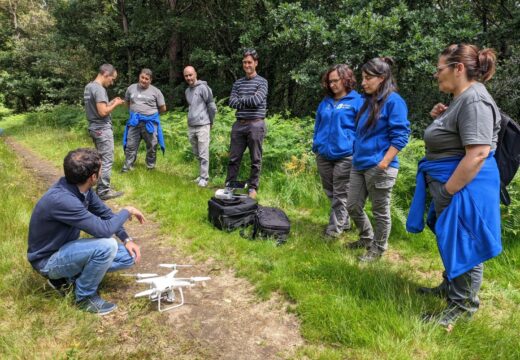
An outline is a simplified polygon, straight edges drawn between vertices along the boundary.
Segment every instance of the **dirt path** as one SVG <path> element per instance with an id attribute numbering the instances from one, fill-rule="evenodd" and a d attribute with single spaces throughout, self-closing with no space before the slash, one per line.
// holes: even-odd
<path id="1" fill-rule="evenodd" d="M 134 222 L 127 223 L 127 228 L 132 236 L 139 240 L 143 255 L 142 262 L 131 272 L 158 272 L 157 263 L 174 261 L 181 264 L 195 264 L 195 267 L 183 271 L 183 275 L 206 275 L 212 278 L 205 287 L 198 287 L 186 293 L 186 305 L 172 311 L 160 315 L 172 333 L 163 335 L 172 342 L 190 343 L 190 349 L 172 346 L 168 357 L 216 359 L 278 359 L 291 357 L 299 346 L 304 344 L 299 332 L 299 324 L 297 318 L 285 311 L 286 306 L 280 298 L 274 296 L 268 301 L 261 302 L 255 297 L 252 286 L 245 280 L 236 277 L 234 272 L 211 260 L 199 264 L 168 244 L 160 234 L 159 224 L 149 220 L 145 225 L 140 226 Z M 4 137 L 5 141 L 23 161 L 23 165 L 41 185 L 40 189 L 42 193 L 61 176 L 62 172 L 27 148 L 9 137 Z M 113 316 L 107 316 L 102 325 L 108 329 L 123 326 L 129 315 L 120 310 Z M 143 290 L 132 283 L 114 295 L 117 300 L 128 302 L 136 291 Z M 140 341 L 125 333 L 125 341 L 128 343 Z M 117 212 L 118 206 L 109 202 L 110 206 Z M 151 312 L 156 310 L 150 306 Z"/>

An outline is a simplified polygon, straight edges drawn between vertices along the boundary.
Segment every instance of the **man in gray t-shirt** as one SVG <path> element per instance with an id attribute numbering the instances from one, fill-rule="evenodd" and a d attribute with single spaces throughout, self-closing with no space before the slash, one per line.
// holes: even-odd
<path id="1" fill-rule="evenodd" d="M 102 159 L 101 177 L 98 181 L 97 192 L 99 196 L 103 201 L 123 195 L 123 192 L 113 191 L 110 187 L 111 168 L 112 168 L 114 156 L 114 141 L 112 127 L 111 112 L 118 106 L 125 102 L 119 96 L 109 101 L 106 88 L 112 85 L 117 77 L 117 70 L 110 64 L 102 64 L 100 68 L 95 80 L 86 85 L 84 92 L 84 99 L 86 114 L 89 124 L 88 129 L 91 137 Z"/>
<path id="2" fill-rule="evenodd" d="M 125 151 L 125 163 L 122 169 L 123 173 L 127 172 L 132 169 L 137 157 L 137 153 L 141 139 L 145 140 L 146 148 L 146 165 L 149 170 L 155 169 L 157 145 L 161 138 L 159 113 L 166 112 L 166 107 L 164 97 L 161 91 L 151 84 L 153 75 L 151 70 L 145 68 L 140 71 L 138 83 L 130 85 L 126 91 L 125 98 L 130 110 L 130 117 L 127 124 L 123 140 L 123 144 Z"/>

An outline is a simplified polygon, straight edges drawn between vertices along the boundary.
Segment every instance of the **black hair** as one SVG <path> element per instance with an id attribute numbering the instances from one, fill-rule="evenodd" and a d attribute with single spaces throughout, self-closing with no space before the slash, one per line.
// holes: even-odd
<path id="1" fill-rule="evenodd" d="M 365 101 L 356 117 L 356 123 L 365 111 L 369 110 L 368 119 L 364 127 L 365 131 L 374 126 L 376 123 L 380 115 L 381 109 L 386 100 L 391 93 L 397 91 L 397 85 L 392 74 L 391 67 L 393 64 L 393 59 L 386 57 L 380 57 L 372 59 L 363 65 L 362 72 L 370 76 L 379 77 L 383 77 L 383 80 L 374 94 L 367 96 Z"/>
<path id="2" fill-rule="evenodd" d="M 250 56 L 254 59 L 252 60 L 258 61 L 259 56 L 256 50 L 252 48 L 247 48 L 249 49 L 245 49 L 243 53 L 243 58 L 248 57 L 246 56 Z"/>
<path id="3" fill-rule="evenodd" d="M 69 152 L 65 158 L 63 164 L 65 176 L 68 182 L 72 184 L 84 184 L 88 179 L 91 176 L 98 173 L 101 167 L 101 158 L 97 150 L 89 148 L 79 148 Z"/>

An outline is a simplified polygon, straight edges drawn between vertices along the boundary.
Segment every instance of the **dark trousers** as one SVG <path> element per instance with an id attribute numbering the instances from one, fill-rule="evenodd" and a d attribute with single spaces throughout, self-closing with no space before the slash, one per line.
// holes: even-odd
<path id="1" fill-rule="evenodd" d="M 226 183 L 230 181 L 236 181 L 239 173 L 241 161 L 246 148 L 250 149 L 251 167 L 250 175 L 248 180 L 249 188 L 258 189 L 262 158 L 262 146 L 264 138 L 266 134 L 266 128 L 264 120 L 237 120 L 233 125 L 231 133 L 230 151 Z"/>
<path id="2" fill-rule="evenodd" d="M 476 312 L 480 303 L 478 295 L 483 279 L 483 264 L 481 263 L 465 273 L 449 281 L 445 272 L 443 275 L 443 281 L 441 285 L 447 292 L 449 305 L 458 307 L 472 313 Z M 428 176 L 427 179 L 429 190 L 434 202 L 435 211 L 438 218 L 445 208 L 450 204 L 452 197 L 445 189 L 444 184 L 434 180 Z"/>
<path id="3" fill-rule="evenodd" d="M 156 151 L 158 143 L 157 136 L 157 125 L 154 125 L 154 132 L 150 134 L 146 129 L 146 125 L 145 122 L 139 122 L 137 126 L 130 126 L 128 130 L 127 139 L 127 144 L 125 150 L 125 163 L 123 169 L 130 170 L 133 166 L 137 158 L 137 153 L 141 139 L 145 140 L 146 148 L 146 164 L 147 168 L 152 169 L 155 167 L 156 159 Z"/>

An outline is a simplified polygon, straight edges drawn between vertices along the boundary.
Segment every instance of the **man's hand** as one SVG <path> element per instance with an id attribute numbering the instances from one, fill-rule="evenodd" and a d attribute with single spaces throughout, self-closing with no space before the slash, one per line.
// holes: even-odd
<path id="1" fill-rule="evenodd" d="M 138 221 L 142 224 L 146 221 L 146 220 L 143 214 L 137 209 L 131 206 L 127 206 L 122 209 L 126 209 L 130 214 L 130 219 L 128 220 L 132 220 L 132 216 L 135 216 Z"/>
<path id="2" fill-rule="evenodd" d="M 132 257 L 134 258 L 135 262 L 135 263 L 139 263 L 141 258 L 141 255 L 139 246 L 133 241 L 127 241 L 125 245 L 125 247 Z"/>
<path id="3" fill-rule="evenodd" d="M 118 97 L 116 97 L 110 101 L 109 105 L 113 105 L 116 106 L 126 103 L 125 102 L 122 98 Z"/>
<path id="4" fill-rule="evenodd" d="M 432 109 L 430 113 L 430 114 L 432 118 L 436 118 L 440 115 L 448 108 L 445 104 L 441 103 L 437 103 Z"/>

